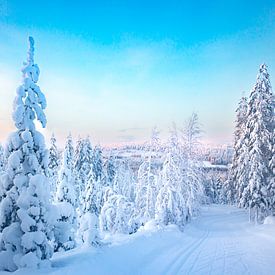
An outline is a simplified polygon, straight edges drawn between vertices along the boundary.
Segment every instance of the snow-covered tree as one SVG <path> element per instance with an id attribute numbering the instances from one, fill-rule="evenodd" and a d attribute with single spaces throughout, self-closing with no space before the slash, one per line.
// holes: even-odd
<path id="1" fill-rule="evenodd" d="M 229 203 L 239 202 L 241 198 L 242 193 L 247 184 L 246 177 L 246 171 L 243 171 L 243 165 L 246 160 L 247 148 L 247 141 L 245 133 L 246 133 L 247 113 L 247 97 L 242 97 L 240 101 L 236 110 L 236 122 L 234 136 L 234 152 L 231 166 L 230 166 L 228 179 L 225 184 L 226 192 L 226 196 Z"/>
<path id="2" fill-rule="evenodd" d="M 114 184 L 114 180 L 116 175 L 116 170 L 114 156 L 111 154 L 106 161 L 104 167 L 105 165 L 105 185 L 108 186 L 112 186 Z"/>
<path id="3" fill-rule="evenodd" d="M 78 205 L 81 205 L 83 201 L 85 189 L 91 174 L 92 165 L 93 157 L 93 152 L 90 140 L 91 139 L 87 138 L 85 139 L 79 139 L 77 142 L 75 153 L 74 164 L 74 172 L 75 176 L 76 190 L 78 201 Z"/>
<path id="4" fill-rule="evenodd" d="M 187 207 L 191 216 L 197 213 L 203 196 L 203 187 L 202 183 L 203 181 L 202 162 L 198 159 L 200 159 L 200 139 L 202 135 L 202 127 L 199 121 L 199 116 L 194 112 L 189 119 L 188 119 L 182 132 L 183 136 L 183 151 L 185 158 L 183 170 L 183 175 L 185 183 L 188 189 Z"/>
<path id="5" fill-rule="evenodd" d="M 123 233 L 128 234 L 132 232 L 132 229 L 130 223 L 130 219 L 132 215 L 133 209 L 133 203 L 129 199 L 122 195 L 114 193 L 110 188 L 105 190 L 107 194 L 106 198 L 106 202 L 104 204 L 100 214 L 100 228 L 102 232 L 106 232 L 105 231 L 113 233 Z"/>
<path id="6" fill-rule="evenodd" d="M 135 197 L 135 180 L 132 168 L 129 166 L 129 162 L 125 160 L 119 160 L 117 163 L 116 173 L 114 178 L 113 189 L 116 193 L 124 196 L 130 200 L 131 201 L 133 201 Z"/>
<path id="7" fill-rule="evenodd" d="M 2 145 L 0 143 L 0 174 L 3 170 L 4 171 L 5 166 L 6 162 L 5 154 L 4 153 L 4 149 Z"/>
<path id="8" fill-rule="evenodd" d="M 49 155 L 49 162 L 48 166 L 51 189 L 52 196 L 53 198 L 56 192 L 56 189 L 58 177 L 58 173 L 60 164 L 59 153 L 56 144 L 56 139 L 53 133 L 50 140 Z"/>
<path id="9" fill-rule="evenodd" d="M 266 215 L 270 203 L 268 196 L 268 180 L 270 177 L 271 172 L 269 163 L 272 158 L 272 148 L 274 129 L 274 107 L 272 90 L 266 65 L 264 63 L 260 68 L 256 83 L 251 92 L 250 99 L 248 105 L 246 134 L 248 139 L 248 157 L 249 161 L 246 168 L 248 172 L 248 185 L 245 187 L 242 198 L 243 205 L 254 211 L 255 223 L 263 216 Z"/>
<path id="10" fill-rule="evenodd" d="M 97 145 L 94 149 L 93 153 L 92 164 L 92 175 L 90 175 L 90 177 L 92 176 L 93 177 L 95 181 L 102 181 L 103 177 L 103 172 L 102 155 L 102 151 L 100 147 L 98 146 Z"/>
<path id="11" fill-rule="evenodd" d="M 269 204 L 269 208 L 272 214 L 275 215 L 275 131 L 274 131 L 273 135 L 272 148 L 271 146 L 272 157 L 269 163 L 270 174 L 268 183 L 268 187 Z"/>
<path id="12" fill-rule="evenodd" d="M 103 205 L 103 198 L 104 186 L 98 181 L 96 181 L 94 177 L 91 177 L 86 186 L 85 195 L 83 198 L 79 229 L 78 232 L 79 237 L 85 245 L 91 245 L 96 246 L 100 245 L 99 228 L 99 214 Z"/>
<path id="13" fill-rule="evenodd" d="M 178 133 L 178 131 L 175 124 L 174 124 L 170 132 L 170 137 L 167 151 L 166 156 L 161 173 L 161 187 L 158 194 L 156 202 L 155 211 L 155 218 L 158 223 L 163 225 L 172 224 L 176 224 L 182 229 L 188 218 L 188 211 L 186 203 L 187 202 L 188 192 L 183 176 L 184 168 L 186 159 L 184 157 L 182 147 Z"/>
<path id="14" fill-rule="evenodd" d="M 145 224 L 148 220 L 154 219 L 155 213 L 155 208 L 156 196 L 158 188 L 157 183 L 158 183 L 157 179 L 157 175 L 153 174 L 151 160 L 151 155 L 140 165 L 138 172 L 138 176 L 135 191 L 136 189 L 135 196 L 135 209 L 131 220 L 133 231 L 136 231 L 140 226 Z"/>
<path id="15" fill-rule="evenodd" d="M 169 152 L 166 157 L 161 174 L 161 180 L 162 186 L 159 191 L 156 202 L 156 209 L 155 218 L 158 223 L 163 225 L 174 224 L 178 225 L 182 229 L 189 218 L 188 210 L 186 205 L 187 197 L 187 188 L 184 188 L 183 184 L 180 164 L 176 156 Z"/>
<path id="16" fill-rule="evenodd" d="M 197 152 L 198 146 L 200 143 L 199 141 L 201 137 L 202 132 L 201 125 L 199 122 L 199 118 L 197 114 L 198 113 L 192 113 L 191 117 L 188 119 L 184 127 L 183 132 L 183 139 L 186 155 L 187 153 L 187 158 L 192 159 L 190 158 L 194 159 L 195 155 L 199 152 Z"/>
<path id="17" fill-rule="evenodd" d="M 99 214 L 103 205 L 103 194 L 104 190 L 102 170 L 101 148 L 97 147 L 91 156 L 91 159 L 87 159 L 86 163 L 90 163 L 90 171 L 86 179 L 85 187 L 85 191 L 83 195 L 83 199 L 81 207 L 80 228 L 79 226 L 78 234 L 83 243 L 87 245 L 93 245 L 95 246 L 100 245 L 99 228 Z M 87 153 L 90 154 L 92 153 L 90 149 L 91 147 L 89 141 L 86 143 L 87 149 Z"/>
<path id="18" fill-rule="evenodd" d="M 2 184 L 5 188 L 5 196 L 1 202 L 0 209 L 0 226 L 2 232 L 0 246 L 0 270 L 6 270 L 13 271 L 20 267 L 39 267 L 43 265 L 48 264 L 53 252 L 49 239 L 51 235 L 52 228 L 50 218 L 51 212 L 51 208 L 49 204 L 49 184 L 44 172 L 48 165 L 48 156 L 44 141 L 44 137 L 40 133 L 36 131 L 34 122 L 36 118 L 45 128 L 46 124 L 46 118 L 44 112 L 46 105 L 46 101 L 44 95 L 37 84 L 40 72 L 38 67 L 34 62 L 34 41 L 32 37 L 29 37 L 29 47 L 27 60 L 22 69 L 23 79 L 23 83 L 17 90 L 17 95 L 14 102 L 13 118 L 17 131 L 10 135 L 7 145 L 7 149 L 9 153 L 7 168 L 7 172 L 2 178 Z"/>
<path id="19" fill-rule="evenodd" d="M 58 214 L 54 229 L 55 241 L 55 250 L 58 251 L 63 250 L 67 250 L 71 249 L 75 247 L 75 241 L 76 219 L 76 214 L 75 210 L 76 206 L 76 202 L 75 185 L 73 173 L 73 166 L 74 150 L 71 135 L 69 135 L 66 142 L 65 149 L 63 153 L 63 161 L 61 169 L 59 173 L 59 178 L 57 187 L 56 200 L 56 206 Z"/>

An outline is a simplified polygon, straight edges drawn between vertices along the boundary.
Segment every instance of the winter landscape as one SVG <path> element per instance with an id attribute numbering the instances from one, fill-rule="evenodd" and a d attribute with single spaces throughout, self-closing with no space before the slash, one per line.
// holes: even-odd
<path id="1" fill-rule="evenodd" d="M 31 1 L 26 5 L 17 0 L 5 1 L 0 2 L 0 274 L 198 274 L 275 274 L 275 121 L 274 116 L 275 98 L 272 90 L 275 74 L 275 57 L 273 47 L 275 40 L 275 2 L 224 1 L 212 3 L 180 1 L 150 3 L 110 2 L 48 3 Z M 228 25 L 227 20 L 233 16 L 236 22 Z"/>

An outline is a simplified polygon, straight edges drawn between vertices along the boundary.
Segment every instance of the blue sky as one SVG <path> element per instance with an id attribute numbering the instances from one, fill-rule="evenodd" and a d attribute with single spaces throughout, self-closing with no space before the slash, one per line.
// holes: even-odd
<path id="1" fill-rule="evenodd" d="M 105 145 L 132 142 L 141 142 L 149 138 L 152 126 L 158 125 L 164 139 L 173 120 L 180 127 L 192 112 L 197 112 L 204 127 L 204 141 L 212 143 L 231 142 L 236 105 L 244 90 L 248 94 L 254 83 L 259 65 L 264 62 L 268 63 L 272 84 L 275 73 L 275 1 L 96 1 L 41 1 L 27 1 L 0 0 L 0 141 L 5 139 L 14 128 L 11 118 L 12 104 L 16 87 L 21 83 L 20 67 L 26 56 L 27 36 L 32 34 L 36 41 L 36 61 L 40 67 L 41 73 L 39 85 L 46 95 L 48 103 L 47 113 L 48 125 L 45 133 L 48 137 L 53 131 L 62 142 L 70 130 L 75 137 L 79 134 L 83 136 L 90 135 L 93 141 Z"/>

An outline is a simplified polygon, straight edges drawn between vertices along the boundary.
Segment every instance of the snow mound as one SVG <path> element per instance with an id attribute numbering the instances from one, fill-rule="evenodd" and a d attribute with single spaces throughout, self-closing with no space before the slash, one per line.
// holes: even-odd
<path id="1" fill-rule="evenodd" d="M 264 221 L 264 224 L 271 225 L 275 225 L 275 216 L 267 216 Z"/>

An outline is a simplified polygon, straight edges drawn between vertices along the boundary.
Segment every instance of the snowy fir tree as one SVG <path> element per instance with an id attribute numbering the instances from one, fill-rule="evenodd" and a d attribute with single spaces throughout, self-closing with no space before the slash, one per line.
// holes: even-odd
<path id="1" fill-rule="evenodd" d="M 271 149 L 272 157 L 269 163 L 270 175 L 268 181 L 268 185 L 269 203 L 269 207 L 271 214 L 275 216 L 275 132 L 274 130 L 273 137 L 272 145 Z"/>
<path id="2" fill-rule="evenodd" d="M 56 194 L 56 189 L 58 177 L 58 173 L 60 164 L 59 153 L 56 144 L 56 139 L 53 133 L 50 140 L 49 155 L 49 162 L 48 166 L 49 172 L 49 176 L 51 185 L 51 189 L 52 197 L 54 197 L 55 192 Z"/>
<path id="3" fill-rule="evenodd" d="M 116 174 L 115 159 L 113 155 L 111 153 L 110 155 L 107 159 L 104 165 L 105 169 L 105 179 L 104 181 L 106 186 L 112 186 L 114 183 L 115 176 Z"/>
<path id="4" fill-rule="evenodd" d="M 65 149 L 63 153 L 63 161 L 61 169 L 59 173 L 59 178 L 57 187 L 56 198 L 57 217 L 54 229 L 55 241 L 55 251 L 68 250 L 74 248 L 76 243 L 75 242 L 76 218 L 76 211 L 75 213 L 76 204 L 75 183 L 73 175 L 73 165 L 74 151 L 71 134 L 69 135 L 66 142 Z"/>
<path id="5" fill-rule="evenodd" d="M 36 131 L 34 122 L 36 118 L 45 128 L 46 124 L 46 118 L 44 112 L 46 105 L 46 101 L 44 96 L 37 84 L 40 72 L 38 67 L 34 62 L 34 41 L 32 37 L 29 37 L 29 47 L 27 60 L 22 69 L 23 79 L 23 83 L 17 90 L 17 95 L 14 102 L 13 118 L 17 131 L 10 135 L 7 145 L 7 149 L 9 152 L 6 174 L 1 178 L 2 184 L 5 188 L 5 197 L 2 199 L 0 207 L 0 227 L 2 232 L 1 237 L 0 268 L 3 270 L 13 271 L 20 267 L 39 267 L 48 264 L 53 252 L 49 239 L 51 234 L 52 227 L 50 222 L 51 208 L 49 204 L 49 184 L 45 173 L 48 157 L 42 134 Z"/>
<path id="6" fill-rule="evenodd" d="M 129 162 L 125 160 L 121 160 L 117 162 L 116 174 L 115 172 L 114 182 L 112 187 L 114 191 L 118 194 L 122 195 L 129 199 L 131 201 L 133 201 L 135 197 L 135 180 L 133 171 L 129 164 Z"/>
<path id="7" fill-rule="evenodd" d="M 98 146 L 97 145 L 94 149 L 93 153 L 92 164 L 92 175 L 91 173 L 90 177 L 93 177 L 95 181 L 102 181 L 103 177 L 103 172 L 102 155 L 102 149 Z"/>
<path id="8" fill-rule="evenodd" d="M 83 195 L 83 199 L 81 207 L 80 227 L 78 233 L 79 236 L 83 243 L 87 245 L 92 245 L 96 246 L 100 245 L 99 228 L 99 214 L 103 205 L 103 191 L 104 193 L 103 175 L 101 149 L 97 146 L 93 152 L 92 152 L 89 140 L 86 140 L 86 153 L 87 155 L 86 160 L 86 164 L 90 164 L 90 171 L 87 175 L 87 177 L 85 180 L 85 191 Z"/>
<path id="9" fill-rule="evenodd" d="M 245 132 L 246 132 L 247 114 L 247 97 L 242 97 L 240 101 L 236 110 L 236 122 L 234 136 L 234 153 L 231 166 L 230 167 L 228 180 L 226 182 L 226 193 L 227 201 L 232 204 L 240 201 L 242 193 L 247 183 L 245 179 L 246 175 L 242 170 L 244 162 L 246 165 L 246 155 L 247 151 L 246 149 L 247 143 Z"/>
<path id="10" fill-rule="evenodd" d="M 2 145 L 0 143 L 0 175 L 2 171 L 4 171 L 5 166 L 6 164 L 6 160 L 4 152 L 4 149 Z"/>
<path id="11" fill-rule="evenodd" d="M 84 192 L 87 186 L 88 181 L 91 176 L 92 165 L 93 161 L 93 152 L 90 140 L 88 137 L 85 139 L 79 139 L 77 142 L 75 153 L 74 164 L 74 172 L 76 188 L 76 192 L 78 200 L 78 205 L 81 205 L 83 201 L 84 197 Z"/>
<path id="12" fill-rule="evenodd" d="M 272 158 L 272 149 L 274 140 L 273 136 L 274 132 L 274 99 L 268 74 L 266 65 L 264 63 L 260 68 L 256 83 L 250 94 L 250 99 L 248 105 L 246 133 L 248 141 L 248 157 L 249 161 L 247 167 L 246 167 L 248 175 L 248 183 L 243 192 L 242 199 L 242 205 L 252 210 L 249 214 L 253 214 L 256 224 L 267 213 L 270 203 L 270 197 L 268 194 L 268 181 L 272 172 L 270 169 L 270 162 Z"/>
<path id="13" fill-rule="evenodd" d="M 99 214 L 101 210 L 103 203 L 103 196 L 104 186 L 98 181 L 96 181 L 94 177 L 91 177 L 86 186 L 85 195 L 83 198 L 82 208 L 79 225 L 78 235 L 81 240 L 85 245 L 89 246 L 91 245 L 96 246 L 100 245 L 99 226 Z"/>

